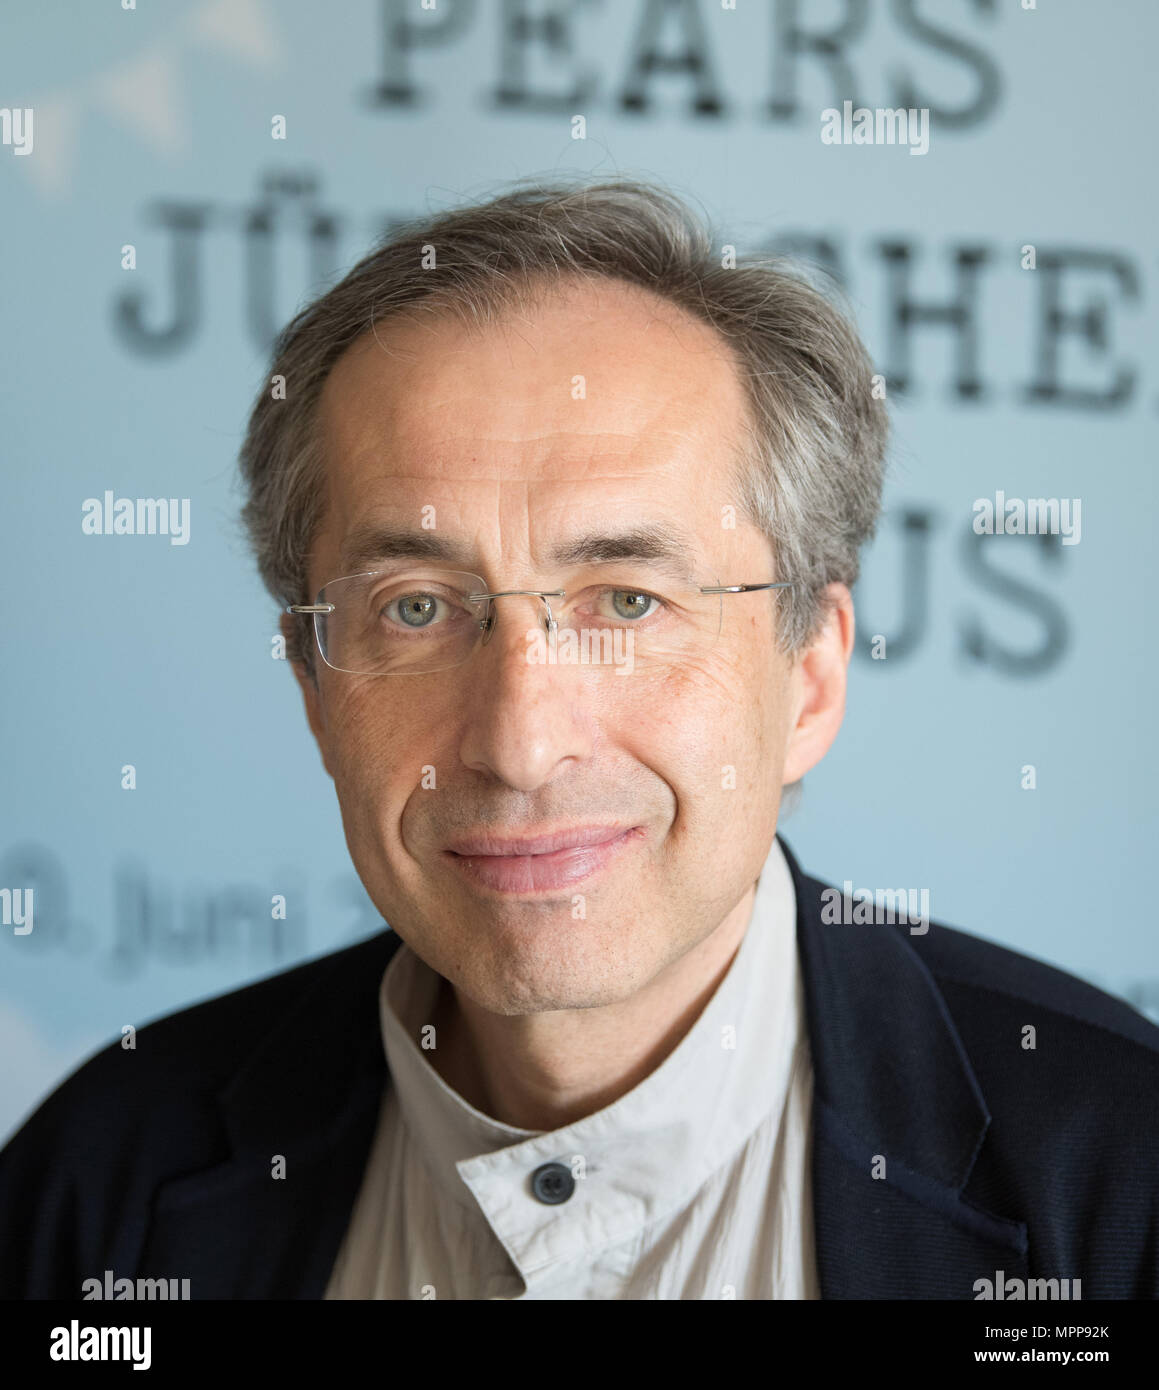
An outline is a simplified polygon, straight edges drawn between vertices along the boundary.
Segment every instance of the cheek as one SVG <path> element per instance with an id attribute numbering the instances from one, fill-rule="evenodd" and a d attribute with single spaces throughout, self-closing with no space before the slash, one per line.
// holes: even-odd
<path id="1" fill-rule="evenodd" d="M 736 814 L 739 806 L 755 817 L 770 798 L 778 798 L 791 728 L 793 692 L 791 667 L 786 658 L 767 644 L 758 644 L 730 654 L 726 661 L 699 664 L 683 674 L 687 699 L 699 702 L 705 775 L 714 777 L 713 786 L 730 788 L 729 813 Z"/>
<path id="2" fill-rule="evenodd" d="M 675 788 L 689 819 L 718 818 L 722 812 L 734 813 L 737 804 L 734 798 L 756 788 L 767 777 L 768 721 L 770 717 L 769 678 L 733 652 L 690 660 L 665 672 L 663 677 L 639 687 L 638 714 L 634 718 L 639 734 L 628 746 L 638 760 L 651 766 Z"/>
<path id="3" fill-rule="evenodd" d="M 406 786 L 413 766 L 416 781 L 422 765 L 434 759 L 424 725 L 408 718 L 408 705 L 393 692 L 382 690 L 382 678 L 352 678 L 326 692 L 326 735 L 329 757 L 340 799 L 345 796 L 361 802 L 383 802 L 394 788 Z"/>

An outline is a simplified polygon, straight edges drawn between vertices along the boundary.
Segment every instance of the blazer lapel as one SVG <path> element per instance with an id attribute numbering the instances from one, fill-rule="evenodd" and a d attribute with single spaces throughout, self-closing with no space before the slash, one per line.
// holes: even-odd
<path id="1" fill-rule="evenodd" d="M 966 1202 L 962 1195 L 990 1123 L 990 1114 L 943 999 L 929 971 L 898 926 L 827 924 L 822 918 L 824 884 L 805 876 L 782 840 L 797 896 L 797 932 L 814 1074 L 813 1139 L 813 1203 L 819 1281 L 825 1298 L 973 1298 L 973 1281 L 1003 1271 L 1012 1278 L 1026 1276 L 1027 1228 Z"/>
<path id="2" fill-rule="evenodd" d="M 279 1022 L 217 1099 L 231 1152 L 220 1165 L 163 1183 L 158 1190 L 140 1267 L 153 1276 L 189 1277 L 193 1298 L 318 1299 L 323 1295 L 361 1183 L 387 1078 L 378 1017 L 378 989 L 382 973 L 401 940 L 388 930 L 333 958 L 289 1015 Z"/>

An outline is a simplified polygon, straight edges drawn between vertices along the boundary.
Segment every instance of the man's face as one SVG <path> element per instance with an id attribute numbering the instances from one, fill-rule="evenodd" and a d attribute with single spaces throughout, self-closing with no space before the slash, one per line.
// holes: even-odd
<path id="1" fill-rule="evenodd" d="M 630 672 L 528 662 L 527 634 L 545 612 L 539 599 L 515 595 L 491 601 L 497 627 L 464 665 L 430 674 L 365 676 L 334 671 L 315 656 L 318 685 L 302 681 L 312 725 L 337 791 L 352 860 L 382 916 L 421 958 L 482 1007 L 506 1015 L 606 1005 L 629 997 L 712 933 L 752 886 L 770 849 L 799 700 L 796 666 L 775 649 L 776 590 L 725 596 L 717 641 L 671 665 Z M 606 282 L 562 289 L 527 315 L 470 332 L 452 318 L 387 322 L 346 351 L 327 381 L 319 414 L 327 451 L 327 507 L 310 559 L 311 589 L 374 564 L 345 568 L 344 545 L 356 530 L 375 524 L 421 532 L 433 514 L 437 534 L 467 547 L 472 562 L 438 566 L 482 575 L 490 589 L 567 589 L 569 580 L 543 558 L 563 541 L 658 524 L 685 535 L 695 550 L 697 582 L 730 584 L 774 579 L 770 545 L 746 520 L 727 525 L 731 463 L 746 411 L 741 381 L 713 332 L 652 296 Z M 529 872 L 515 888 L 495 886 L 447 847 L 479 832 L 509 839 L 592 825 L 630 829 L 585 875 L 557 887 L 535 888 Z"/>

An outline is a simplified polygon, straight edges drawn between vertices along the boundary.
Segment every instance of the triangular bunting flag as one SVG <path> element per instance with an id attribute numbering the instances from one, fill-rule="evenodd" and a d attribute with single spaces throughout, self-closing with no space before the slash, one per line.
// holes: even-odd
<path id="1" fill-rule="evenodd" d="M 59 199 L 66 193 L 72 179 L 76 131 L 81 104 L 77 96 L 59 94 L 34 102 L 32 155 L 11 161 L 30 173 L 42 194 Z"/>
<path id="2" fill-rule="evenodd" d="M 159 153 L 170 156 L 186 151 L 189 146 L 189 123 L 182 113 L 178 90 L 179 76 L 176 62 L 163 47 L 157 47 L 109 71 L 93 83 L 94 99 L 107 110 L 120 118 L 130 129 Z"/>
<path id="3" fill-rule="evenodd" d="M 284 48 L 277 30 L 268 16 L 265 0 L 207 0 L 189 13 L 187 22 L 193 35 L 206 43 L 254 66 L 270 69 L 282 66 L 285 57 Z"/>

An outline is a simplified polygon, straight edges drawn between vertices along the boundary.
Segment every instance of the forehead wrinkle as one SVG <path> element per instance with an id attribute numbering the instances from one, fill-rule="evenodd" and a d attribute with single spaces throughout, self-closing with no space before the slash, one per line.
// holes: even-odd
<path id="1" fill-rule="evenodd" d="M 456 460 L 443 458 L 432 460 L 431 472 L 391 471 L 387 461 L 364 480 L 403 483 L 419 487 L 492 484 L 497 487 L 523 485 L 530 487 L 599 485 L 616 481 L 656 479 L 696 467 L 696 458 L 658 460 L 650 466 L 634 456 L 619 458 L 577 458 L 574 454 L 566 457 L 545 457 L 536 461 L 523 460 L 482 462 L 476 458 L 461 466 Z"/>
<path id="2" fill-rule="evenodd" d="M 525 429 L 513 434 L 474 429 L 429 435 L 421 428 L 398 430 L 400 447 L 439 449 L 449 445 L 502 444 L 514 445 L 556 439 L 564 443 L 573 439 L 585 440 L 604 439 L 612 442 L 623 441 L 634 447 L 643 441 L 653 439 L 687 440 L 695 432 L 688 425 L 678 428 L 660 424 L 644 428 L 616 429 L 605 426 L 593 428 L 561 427 L 557 425 L 541 429 Z M 433 409 L 429 401 L 425 401 L 416 415 L 422 424 L 430 417 Z M 657 402 L 657 412 L 661 411 L 665 403 Z"/>
<path id="3" fill-rule="evenodd" d="M 418 464 L 414 454 L 430 454 L 431 472 L 390 471 L 383 476 L 416 481 L 447 479 L 538 482 L 545 479 L 530 472 L 513 472 L 514 467 L 557 470 L 580 466 L 589 471 L 593 464 L 606 471 L 606 477 L 643 477 L 678 467 L 696 465 L 696 457 L 655 457 L 653 467 L 640 467 L 641 444 L 669 440 L 685 446 L 697 444 L 690 431 L 666 428 L 653 431 L 645 437 L 635 433 L 604 430 L 582 431 L 547 430 L 517 437 L 468 434 L 444 435 L 430 441 L 411 440 L 401 448 L 411 455 L 411 466 Z M 453 473 L 458 450 L 447 448 L 462 443 L 464 456 L 481 445 L 497 444 L 550 446 L 536 451 L 533 462 L 528 459 L 495 457 L 482 460 L 472 453 L 470 465 L 482 464 L 486 471 L 480 474 Z M 356 465 L 390 464 L 389 451 L 373 446 L 355 453 L 350 461 Z M 627 449 L 605 451 L 599 447 L 599 442 L 625 442 Z M 558 439 L 560 447 L 556 458 L 550 444 Z M 587 472 L 583 476 L 601 476 Z"/>

